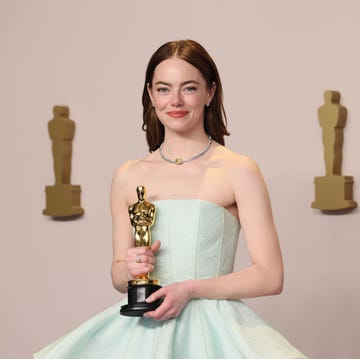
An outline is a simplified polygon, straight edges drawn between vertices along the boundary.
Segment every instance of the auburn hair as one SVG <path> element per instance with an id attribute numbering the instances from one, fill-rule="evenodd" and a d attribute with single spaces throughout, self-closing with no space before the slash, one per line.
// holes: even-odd
<path id="1" fill-rule="evenodd" d="M 146 133 L 146 137 L 150 153 L 159 148 L 164 139 L 165 132 L 163 124 L 159 121 L 149 95 L 148 90 L 148 85 L 151 89 L 155 68 L 164 60 L 174 57 L 184 60 L 199 70 L 203 77 L 209 90 L 215 82 L 216 86 L 216 91 L 209 107 L 205 106 L 204 113 L 204 128 L 207 134 L 209 135 L 217 142 L 224 145 L 224 136 L 230 134 L 227 130 L 227 120 L 223 104 L 223 95 L 221 81 L 216 65 L 206 50 L 198 42 L 191 40 L 180 40 L 165 43 L 151 57 L 146 70 L 145 80 L 142 97 L 143 111 L 143 123 L 142 128 Z"/>

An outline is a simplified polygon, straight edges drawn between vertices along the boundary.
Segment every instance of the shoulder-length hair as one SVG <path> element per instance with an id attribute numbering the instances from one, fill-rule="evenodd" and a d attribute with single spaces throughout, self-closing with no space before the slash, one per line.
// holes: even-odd
<path id="1" fill-rule="evenodd" d="M 142 128 L 146 133 L 146 137 L 150 153 L 159 148 L 164 139 L 164 127 L 158 119 L 149 96 L 147 86 L 151 88 L 154 72 L 157 66 L 164 60 L 174 57 L 184 60 L 192 65 L 199 70 L 205 80 L 207 87 L 210 89 L 215 82 L 216 86 L 216 91 L 209 107 L 206 106 L 204 112 L 204 127 L 207 134 L 220 144 L 224 145 L 224 136 L 229 134 L 226 127 L 227 120 L 223 104 L 223 96 L 222 87 L 219 74 L 215 63 L 205 49 L 198 43 L 192 40 L 182 40 L 164 43 L 152 56 L 147 67 L 142 97 L 143 111 L 143 123 Z"/>

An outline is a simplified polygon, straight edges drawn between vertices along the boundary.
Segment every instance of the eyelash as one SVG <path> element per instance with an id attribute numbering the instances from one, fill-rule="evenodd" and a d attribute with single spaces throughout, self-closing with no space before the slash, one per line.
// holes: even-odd
<path id="1" fill-rule="evenodd" d="M 168 92 L 169 90 L 170 89 L 163 87 L 159 87 L 161 88 L 157 88 L 156 91 L 161 94 L 164 94 Z"/>
<path id="2" fill-rule="evenodd" d="M 183 90 L 182 91 L 186 93 L 192 93 L 196 91 L 198 89 L 194 86 L 190 86 L 183 88 Z M 164 95 L 170 92 L 170 90 L 168 88 L 164 87 L 160 87 L 155 90 L 160 94 Z"/>
<path id="3" fill-rule="evenodd" d="M 184 91 L 189 92 L 194 92 L 198 89 L 194 86 L 190 86 L 185 88 L 184 87 Z"/>

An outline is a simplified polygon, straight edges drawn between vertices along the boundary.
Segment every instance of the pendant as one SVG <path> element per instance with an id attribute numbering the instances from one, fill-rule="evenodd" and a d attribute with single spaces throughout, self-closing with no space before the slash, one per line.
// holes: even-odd
<path id="1" fill-rule="evenodd" d="M 180 158 L 176 158 L 175 160 L 175 164 L 179 165 L 183 164 L 183 160 Z"/>

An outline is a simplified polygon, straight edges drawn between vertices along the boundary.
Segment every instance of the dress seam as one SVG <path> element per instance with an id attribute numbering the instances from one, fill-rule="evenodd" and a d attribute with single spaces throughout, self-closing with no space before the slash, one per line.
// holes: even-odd
<path id="1" fill-rule="evenodd" d="M 216 271 L 216 275 L 220 277 L 219 268 L 221 268 L 221 263 L 223 263 L 224 259 L 223 246 L 224 236 L 225 218 L 225 214 L 223 210 L 222 215 L 222 222 L 221 237 L 219 237 L 220 243 L 220 247 L 219 249 L 220 255 L 218 258 Z"/>
<path id="2" fill-rule="evenodd" d="M 198 218 L 196 227 L 194 232 L 196 242 L 196 246 L 195 253 L 199 253 L 199 231 L 200 223 L 202 215 L 202 211 L 200 209 L 201 207 L 200 202 L 197 206 Z M 197 279 L 198 277 L 198 258 L 195 254 L 194 259 L 193 274 L 194 278 L 192 279 Z"/>

